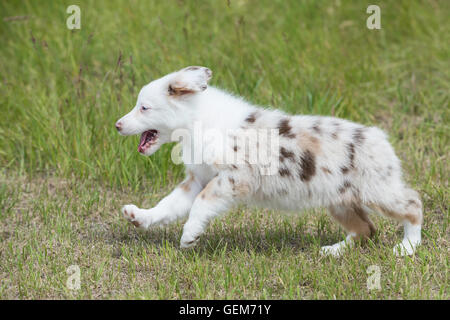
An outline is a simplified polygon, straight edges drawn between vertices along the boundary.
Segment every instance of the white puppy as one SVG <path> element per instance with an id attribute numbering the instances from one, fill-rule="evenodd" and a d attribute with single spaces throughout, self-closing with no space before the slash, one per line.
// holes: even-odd
<path id="1" fill-rule="evenodd" d="M 186 179 L 152 209 L 141 209 L 133 205 L 125 205 L 122 210 L 125 217 L 136 226 L 146 229 L 152 226 L 170 223 L 189 214 L 181 239 L 181 248 L 194 246 L 212 218 L 240 203 L 285 210 L 297 210 L 316 207 L 327 207 L 332 217 L 349 233 L 345 241 L 321 248 L 324 253 L 338 255 L 355 240 L 368 238 L 376 231 L 367 214 L 371 209 L 402 222 L 405 233 L 403 241 L 393 249 L 396 254 L 412 254 L 421 240 L 422 204 L 418 194 L 404 184 L 399 160 L 396 156 L 384 133 L 379 128 L 369 127 L 332 117 L 289 115 L 277 110 L 263 109 L 207 84 L 213 73 L 208 68 L 192 66 L 167 75 L 144 86 L 140 92 L 135 107 L 115 124 L 121 135 L 141 135 L 138 151 L 145 155 L 151 155 L 163 144 L 182 136 L 183 158 L 186 168 Z M 264 164 L 258 156 L 263 148 L 268 155 Z M 253 134 L 265 131 L 270 133 L 270 138 Z"/>

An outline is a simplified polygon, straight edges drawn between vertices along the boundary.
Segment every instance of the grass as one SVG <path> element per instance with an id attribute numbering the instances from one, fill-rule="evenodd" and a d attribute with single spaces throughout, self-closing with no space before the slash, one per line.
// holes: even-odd
<path id="1" fill-rule="evenodd" d="M 1 1 L 0 6 L 0 161 L 2 168 L 0 179 L 0 299 L 73 298 L 152 298 L 157 299 L 194 298 L 366 299 L 449 299 L 449 224 L 448 187 L 450 60 L 450 3 L 446 1 L 376 1 L 381 8 L 381 30 L 368 30 L 365 25 L 368 15 L 365 11 L 370 2 L 360 1 L 229 1 L 78 1 L 81 11 L 81 30 L 70 31 L 66 27 L 68 1 Z M 320 210 L 307 212 L 303 215 L 280 215 L 273 211 L 239 208 L 213 223 L 194 251 L 181 251 L 178 246 L 182 221 L 166 229 L 138 232 L 121 218 L 119 210 L 124 203 L 134 203 L 141 207 L 152 207 L 183 177 L 183 168 L 170 163 L 170 144 L 148 159 L 136 153 L 137 138 L 121 138 L 114 129 L 114 122 L 132 108 L 141 85 L 185 65 L 207 65 L 214 71 L 213 84 L 244 96 L 250 101 L 296 113 L 330 114 L 386 129 L 402 162 L 408 182 L 421 193 L 425 205 L 424 242 L 414 257 L 396 258 L 391 253 L 392 246 L 401 239 L 402 230 L 395 222 L 375 217 L 379 232 L 373 242 L 358 247 L 339 259 L 319 256 L 319 246 L 341 240 L 345 234 Z M 81 290 L 75 291 L 66 288 L 67 268 L 75 264 L 81 269 Z M 381 290 L 367 290 L 368 267 L 379 266 L 381 271 Z"/>

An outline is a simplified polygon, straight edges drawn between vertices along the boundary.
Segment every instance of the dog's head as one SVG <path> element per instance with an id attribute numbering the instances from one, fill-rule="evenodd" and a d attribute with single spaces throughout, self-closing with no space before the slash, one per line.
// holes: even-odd
<path id="1" fill-rule="evenodd" d="M 134 135 L 141 134 L 138 151 L 145 155 L 150 155 L 159 149 L 161 145 L 170 141 L 170 137 L 173 130 L 186 126 L 189 121 L 189 116 L 194 110 L 189 110 L 189 106 L 199 94 L 207 89 L 207 84 L 212 75 L 211 70 L 205 67 L 191 66 L 167 75 L 151 82 L 142 88 L 138 96 L 136 106 L 127 114 L 116 122 L 115 126 L 121 135 Z"/>

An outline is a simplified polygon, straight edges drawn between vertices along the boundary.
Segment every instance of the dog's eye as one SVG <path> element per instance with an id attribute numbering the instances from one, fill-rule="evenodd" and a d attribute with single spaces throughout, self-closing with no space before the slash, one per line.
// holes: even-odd
<path id="1" fill-rule="evenodd" d="M 141 110 L 144 111 L 148 110 L 149 108 L 150 107 L 142 106 L 141 105 Z"/>

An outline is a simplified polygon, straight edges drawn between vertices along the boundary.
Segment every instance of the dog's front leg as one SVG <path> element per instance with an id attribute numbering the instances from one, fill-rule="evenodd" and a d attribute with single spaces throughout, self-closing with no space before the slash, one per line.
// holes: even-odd
<path id="1" fill-rule="evenodd" d="M 167 196 L 160 201 L 154 208 L 148 209 L 141 209 L 134 205 L 126 205 L 121 209 L 126 219 L 130 221 L 135 226 L 143 229 L 147 229 L 154 225 L 168 224 L 188 214 L 197 195 L 202 190 L 202 186 L 192 173 L 188 173 L 186 179 L 179 185 Z"/>
<path id="2" fill-rule="evenodd" d="M 190 212 L 188 220 L 184 226 L 180 244 L 181 248 L 188 248 L 194 246 L 197 242 L 201 234 L 203 234 L 205 229 L 213 217 L 229 209 L 236 201 L 239 196 L 240 195 L 235 193 L 236 187 L 231 185 L 234 180 L 231 178 L 228 179 L 217 176 L 209 182 L 205 188 L 196 198 Z"/>

